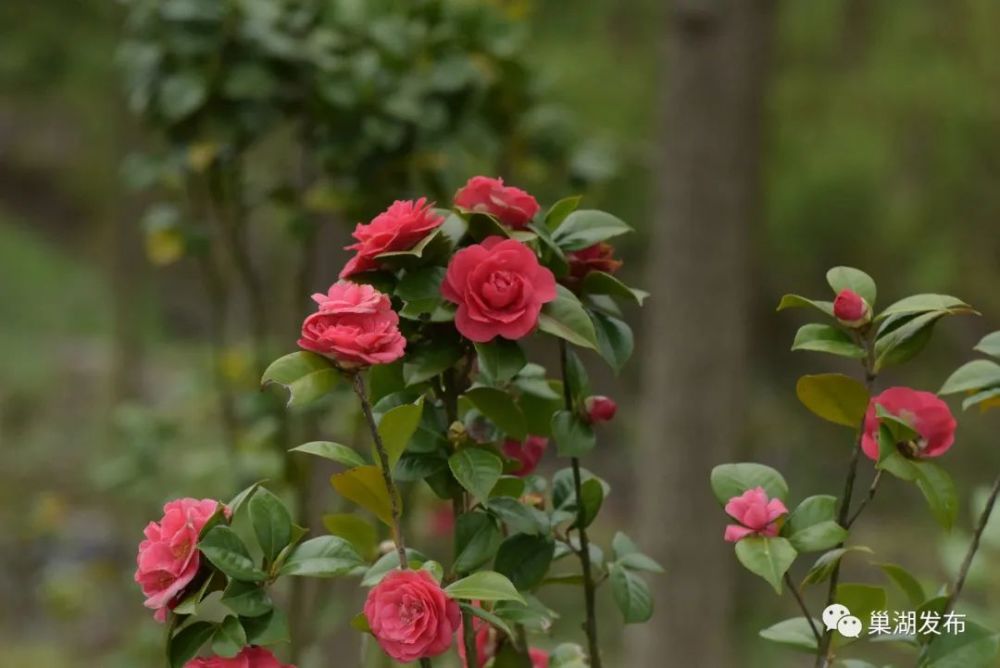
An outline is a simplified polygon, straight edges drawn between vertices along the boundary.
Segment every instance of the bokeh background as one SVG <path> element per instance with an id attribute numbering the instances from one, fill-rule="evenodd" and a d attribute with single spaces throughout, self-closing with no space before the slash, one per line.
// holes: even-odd
<path id="1" fill-rule="evenodd" d="M 591 0 L 570 5 L 552 0 L 383 2 L 279 0 L 100 2 L 7 0 L 0 5 L 0 549 L 0 666 L 157 666 L 163 629 L 152 621 L 131 578 L 141 528 L 167 498 L 183 495 L 226 497 L 254 479 L 270 478 L 320 531 L 323 514 L 339 510 L 321 467 L 310 469 L 281 455 L 297 436 L 351 434 L 357 418 L 335 400 L 288 419 L 280 395 L 255 388 L 261 362 L 291 350 L 308 293 L 332 282 L 353 222 L 369 218 L 394 198 L 425 194 L 442 202 L 473 173 L 499 174 L 550 202 L 571 190 L 633 224 L 639 233 L 621 243 L 625 279 L 654 293 L 643 312 L 634 312 L 639 349 L 620 377 L 594 367 L 597 386 L 623 407 L 592 463 L 615 488 L 595 531 L 605 541 L 622 525 L 668 567 L 655 583 L 657 614 L 647 626 L 622 632 L 607 592 L 601 592 L 602 636 L 613 665 L 754 666 L 798 666 L 801 660 L 756 638 L 758 629 L 795 613 L 791 600 L 775 598 L 763 581 L 739 571 L 706 479 L 712 464 L 753 458 L 779 468 L 792 483 L 792 497 L 838 492 L 850 437 L 835 426 L 817 423 L 794 399 L 797 375 L 842 367 L 822 356 L 787 351 L 804 314 L 773 311 L 784 291 L 825 296 L 824 270 L 838 263 L 862 267 L 877 279 L 882 303 L 923 290 L 958 295 L 984 316 L 943 321 L 919 362 L 891 372 L 883 382 L 935 390 L 983 334 L 1000 327 L 1000 127 L 1000 5 L 990 0 L 921 1 L 821 0 Z M 959 527 L 947 537 L 932 525 L 915 490 L 889 483 L 859 526 L 858 541 L 942 584 L 964 546 L 976 493 L 1000 465 L 996 417 L 969 414 L 960 418 L 959 443 L 947 459 L 964 495 Z M 296 594 L 308 605 L 298 622 L 301 666 L 360 665 L 361 639 L 343 624 L 360 604 L 354 583 L 316 586 Z M 1000 576 L 985 566 L 975 573 L 966 604 L 1000 622 Z M 564 613 L 562 632 L 576 634 L 576 593 L 554 590 L 542 596 Z M 425 541 L 434 541 L 434 506 L 430 501 L 410 520 Z M 847 567 L 851 580 L 879 581 L 860 559 Z M 1000 557 L 996 535 L 980 561 Z"/>

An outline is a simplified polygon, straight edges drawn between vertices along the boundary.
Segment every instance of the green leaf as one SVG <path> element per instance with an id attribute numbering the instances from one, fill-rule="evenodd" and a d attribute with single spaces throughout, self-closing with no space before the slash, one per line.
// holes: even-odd
<path id="1" fill-rule="evenodd" d="M 290 514 L 281 501 L 275 495 L 264 488 L 260 488 L 249 501 L 249 512 L 254 531 L 260 546 L 267 560 L 272 562 L 281 551 L 291 541 L 292 533 L 292 520 Z"/>
<path id="2" fill-rule="evenodd" d="M 710 478 L 712 488 L 718 501 L 722 504 L 726 504 L 732 498 L 742 495 L 745 491 L 762 486 L 770 498 L 786 499 L 788 492 L 788 486 L 781 474 L 773 468 L 755 463 L 732 463 L 719 465 L 713 468 Z"/>
<path id="3" fill-rule="evenodd" d="M 290 642 L 290 637 L 286 615 L 280 609 L 273 609 L 269 612 L 258 617 L 240 618 L 246 634 L 248 644 L 267 646 Z"/>
<path id="4" fill-rule="evenodd" d="M 245 631 L 236 616 L 227 616 L 216 628 L 211 641 L 212 651 L 217 655 L 226 658 L 231 658 L 236 656 L 246 644 L 247 640 Z"/>
<path id="5" fill-rule="evenodd" d="M 505 633 L 509 638 L 516 638 L 516 634 L 506 621 L 491 612 L 480 607 L 462 602 L 459 604 L 461 609 L 485 621 Z M 495 664 L 492 668 L 498 668 Z M 461 642 L 461 638 L 457 641 Z"/>
<path id="6" fill-rule="evenodd" d="M 583 294 L 591 294 L 606 295 L 632 303 L 638 306 L 642 306 L 643 302 L 648 295 L 645 291 L 630 288 L 613 275 L 598 271 L 592 271 L 587 273 L 582 282 L 580 288 Z"/>
<path id="7" fill-rule="evenodd" d="M 190 659 L 194 658 L 202 646 L 211 638 L 215 631 L 215 625 L 208 622 L 198 621 L 183 628 L 170 639 L 168 650 L 169 664 L 171 668 L 182 668 Z"/>
<path id="8" fill-rule="evenodd" d="M 977 393 L 963 400 L 963 410 L 966 410 L 972 406 L 977 404 L 981 405 L 981 410 L 984 411 L 991 407 L 996 408 L 1000 403 L 997 401 L 989 401 L 1000 397 L 1000 387 Z"/>
<path id="9" fill-rule="evenodd" d="M 496 553 L 502 541 L 502 535 L 494 519 L 486 513 L 480 512 L 470 512 L 460 515 L 457 519 L 455 529 L 455 556 L 453 564 L 454 571 L 458 573 L 468 573 L 488 562 Z"/>
<path id="10" fill-rule="evenodd" d="M 829 495 L 814 495 L 806 498 L 791 512 L 784 526 L 784 532 L 790 535 L 823 522 L 835 520 L 838 501 L 836 497 Z"/>
<path id="11" fill-rule="evenodd" d="M 480 411 L 502 431 L 513 438 L 520 440 L 525 438 L 527 434 L 526 421 L 524 414 L 507 392 L 496 388 L 486 387 L 477 387 L 469 390 L 464 394 L 476 407 Z"/>
<path id="12" fill-rule="evenodd" d="M 981 339 L 979 343 L 973 349 L 996 358 L 1000 358 L 1000 330 L 987 335 Z"/>
<path id="13" fill-rule="evenodd" d="M 345 514 L 329 514 L 322 517 L 323 525 L 330 534 L 344 539 L 351 543 L 360 554 L 364 556 L 373 555 L 377 547 L 378 539 L 376 528 L 368 521 L 356 515 L 344 513 Z"/>
<path id="14" fill-rule="evenodd" d="M 737 542 L 735 548 L 736 555 L 742 565 L 750 571 L 766 580 L 780 596 L 782 589 L 782 578 L 791 566 L 798 553 L 787 539 L 776 537 L 750 536 Z"/>
<path id="15" fill-rule="evenodd" d="M 402 374 L 402 359 L 393 363 L 374 365 L 368 371 L 368 383 L 369 400 L 376 405 L 380 400 L 387 396 L 405 390 L 405 384 Z"/>
<path id="16" fill-rule="evenodd" d="M 877 315 L 876 320 L 883 320 L 891 316 L 902 315 L 914 315 L 924 313 L 940 311 L 952 313 L 975 313 L 974 309 L 963 301 L 949 295 L 929 294 L 918 294 L 900 300 L 892 304 Z"/>
<path id="17" fill-rule="evenodd" d="M 434 266 L 425 266 L 406 272 L 395 287 L 395 295 L 404 301 L 409 303 L 420 302 L 439 303 L 441 299 L 441 287 L 446 271 L 446 267 Z"/>
<path id="18" fill-rule="evenodd" d="M 883 588 L 866 584 L 842 583 L 837 586 L 834 601 L 843 605 L 850 610 L 852 615 L 864 621 L 870 620 L 872 611 L 887 610 L 887 595 Z"/>
<path id="19" fill-rule="evenodd" d="M 912 462 L 918 473 L 915 482 L 927 501 L 933 515 L 940 525 L 947 530 L 952 527 L 958 510 L 958 497 L 954 482 L 949 474 L 942 467 L 927 461 L 916 461 Z"/>
<path id="20" fill-rule="evenodd" d="M 918 580 L 908 571 L 902 567 L 891 563 L 875 563 L 885 574 L 906 596 L 910 604 L 915 608 L 924 603 L 926 596 L 922 586 Z"/>
<path id="21" fill-rule="evenodd" d="M 858 429 L 866 413 L 869 401 L 869 395 L 863 384 L 856 380 L 842 374 L 820 374 L 818 375 L 806 375 L 800 378 L 796 386 L 796 393 L 800 401 L 814 414 L 830 422 Z"/>
<path id="22" fill-rule="evenodd" d="M 464 448 L 451 456 L 448 461 L 449 466 L 457 481 L 479 501 L 485 503 L 489 498 L 490 492 L 502 475 L 503 467 L 503 462 L 498 456 L 489 451 L 477 448 Z"/>
<path id="23" fill-rule="evenodd" d="M 548 530 L 548 523 L 544 514 L 536 509 L 526 506 L 515 498 L 495 496 L 489 500 L 488 507 L 489 511 L 497 515 L 509 528 L 513 532 L 537 535 Z"/>
<path id="24" fill-rule="evenodd" d="M 364 633 L 371 633 L 372 631 L 366 616 L 365 616 L 364 612 L 360 612 L 352 618 L 349 624 L 355 630 Z"/>
<path id="25" fill-rule="evenodd" d="M 596 445 L 596 438 L 592 426 L 586 423 L 575 413 L 565 410 L 560 410 L 553 414 L 551 424 L 551 433 L 556 443 L 559 456 L 566 457 L 580 457 L 591 451 Z"/>
<path id="26" fill-rule="evenodd" d="M 281 575 L 291 575 L 317 577 L 334 577 L 353 573 L 365 563 L 352 544 L 343 538 L 331 535 L 318 537 L 305 542 L 294 549 L 280 569 Z"/>
<path id="27" fill-rule="evenodd" d="M 616 560 L 620 560 L 626 556 L 640 553 L 638 546 L 625 534 L 619 531 L 614 535 L 612 542 L 612 547 Z"/>
<path id="28" fill-rule="evenodd" d="M 445 588 L 445 593 L 453 599 L 491 601 L 513 600 L 525 603 L 524 599 L 507 577 L 499 573 L 491 571 L 479 571 L 457 581 Z"/>
<path id="29" fill-rule="evenodd" d="M 290 452 L 298 452 L 315 455 L 344 465 L 350 467 L 364 466 L 366 463 L 362 456 L 350 447 L 339 443 L 328 441 L 312 441 L 291 449 Z"/>
<path id="30" fill-rule="evenodd" d="M 393 526 L 392 513 L 392 502 L 385 484 L 382 473 L 379 467 L 372 465 L 365 465 L 331 476 L 331 485 L 340 495 L 372 513 L 388 526 Z M 401 500 L 397 499 L 400 508 L 402 507 Z"/>
<path id="31" fill-rule="evenodd" d="M 831 575 L 835 567 L 845 555 L 851 552 L 863 552 L 871 554 L 873 550 L 864 546 L 848 546 L 850 547 L 836 548 L 825 553 L 818 558 L 805 577 L 802 582 L 802 586 L 819 583 L 827 580 Z"/>
<path id="32" fill-rule="evenodd" d="M 791 349 L 823 352 L 845 357 L 859 359 L 864 357 L 866 353 L 846 332 L 834 326 L 822 324 L 808 324 L 802 326 L 797 332 Z"/>
<path id="33" fill-rule="evenodd" d="M 508 381 L 518 374 L 528 362 L 523 350 L 517 342 L 498 337 L 489 343 L 475 343 L 477 354 L 479 371 L 493 382 L 500 383 Z"/>
<path id="34" fill-rule="evenodd" d="M 223 577 L 213 573 L 204 579 L 203 583 L 195 590 L 187 594 L 173 609 L 174 615 L 192 615 L 197 614 L 200 604 L 208 593 L 217 589 L 214 585 L 215 582 Z"/>
<path id="35" fill-rule="evenodd" d="M 938 637 L 934 637 L 934 642 L 927 645 L 926 651 L 919 663 L 920 668 L 995 668 L 1000 652 L 1000 634 L 970 621 L 966 623 L 964 633 L 945 633 Z"/>
<path id="36" fill-rule="evenodd" d="M 563 286 L 559 285 L 556 299 L 544 305 L 539 316 L 538 325 L 540 330 L 579 346 L 597 350 L 596 334 L 593 323 L 577 297 L 573 293 Z"/>
<path id="37" fill-rule="evenodd" d="M 547 573 L 554 556 L 555 544 L 550 536 L 517 534 L 506 539 L 499 547 L 494 564 L 494 569 L 508 578 L 518 590 L 531 590 L 539 585 Z"/>
<path id="38" fill-rule="evenodd" d="M 635 571 L 640 571 L 661 574 L 665 572 L 662 566 L 650 557 L 644 554 L 638 553 L 630 553 L 621 557 L 617 562 L 624 568 Z"/>
<path id="39" fill-rule="evenodd" d="M 261 379 L 262 384 L 277 383 L 289 389 L 288 407 L 303 406 L 330 392 L 339 380 L 339 373 L 326 358 L 313 353 L 300 351 L 286 355 L 273 362 L 265 371 Z"/>
<path id="40" fill-rule="evenodd" d="M 808 620 L 804 617 L 796 617 L 779 622 L 759 632 L 760 637 L 773 642 L 810 653 L 815 653 L 817 646 L 817 641 Z M 814 619 L 813 623 L 816 629 L 822 630 L 824 628 L 822 622 Z"/>
<path id="41" fill-rule="evenodd" d="M 559 200 L 546 212 L 544 220 L 546 227 L 550 230 L 554 230 L 558 228 L 569 215 L 577 209 L 582 197 L 577 195 L 564 198 Z"/>
<path id="42" fill-rule="evenodd" d="M 569 214 L 553 232 L 553 239 L 563 250 L 570 251 L 581 250 L 600 242 L 632 231 L 631 227 L 616 217 L 603 211 L 577 209 Z"/>
<path id="43" fill-rule="evenodd" d="M 838 293 L 843 290 L 848 289 L 860 295 L 874 308 L 876 300 L 876 286 L 874 280 L 866 273 L 855 268 L 843 266 L 830 268 L 826 275 L 827 281 L 834 292 Z"/>
<path id="44" fill-rule="evenodd" d="M 200 108 L 208 96 L 208 84 L 204 77 L 199 73 L 188 71 L 169 75 L 162 80 L 158 96 L 158 106 L 164 117 L 171 122 L 178 122 L 188 117 Z"/>
<path id="45" fill-rule="evenodd" d="M 221 599 L 222 603 L 235 613 L 243 617 L 257 617 L 270 612 L 274 607 L 271 599 L 265 590 L 260 584 L 243 582 L 236 580 L 231 580 L 225 590 Z"/>
<path id="46" fill-rule="evenodd" d="M 782 297 L 776 310 L 780 311 L 792 308 L 811 307 L 819 310 L 828 316 L 833 317 L 833 303 L 829 301 L 823 301 L 813 300 L 794 294 L 787 294 Z"/>
<path id="47" fill-rule="evenodd" d="M 235 496 L 226 505 L 229 509 L 232 516 L 236 515 L 244 505 L 260 486 L 261 482 L 256 482 L 244 489 Z M 209 528 L 210 520 L 203 529 L 201 533 L 203 537 Z"/>
<path id="48" fill-rule="evenodd" d="M 362 577 L 361 585 L 365 587 L 371 587 L 376 585 L 389 573 L 399 568 L 398 556 L 395 550 L 387 553 L 381 557 L 366 571 Z M 407 548 L 406 552 L 408 564 L 411 568 L 418 568 L 428 559 L 425 555 L 419 551 L 412 548 Z"/>
<path id="49" fill-rule="evenodd" d="M 603 503 L 604 497 L 604 487 L 601 480 L 595 478 L 591 478 L 582 482 L 581 487 L 580 498 L 582 502 L 583 512 L 583 524 L 584 528 L 589 527 L 597 516 Z M 577 528 L 580 521 L 574 521 L 570 528 Z"/>
<path id="50" fill-rule="evenodd" d="M 614 369 L 616 373 L 620 372 L 633 353 L 634 345 L 634 337 L 631 329 L 624 321 L 598 311 L 588 310 L 588 314 L 594 326 L 597 340 L 597 349 L 603 359 Z"/>
<path id="51" fill-rule="evenodd" d="M 887 367 L 900 364 L 911 359 L 925 347 L 931 336 L 934 324 L 948 312 L 936 311 L 916 316 L 896 328 L 879 335 L 875 344 L 875 353 L 876 359 L 875 368 L 876 372 Z"/>
<path id="52" fill-rule="evenodd" d="M 400 405 L 386 412 L 378 423 L 378 431 L 389 460 L 390 470 L 394 468 L 420 424 L 423 408 L 423 397 L 419 397 L 416 403 Z M 375 461 L 380 462 L 379 458 L 375 455 Z"/>
<path id="53" fill-rule="evenodd" d="M 653 616 L 653 604 L 652 597 L 647 585 L 640 576 L 616 563 L 611 563 L 609 570 L 609 577 L 615 602 L 623 616 L 625 624 L 645 623 Z"/>
<path id="54" fill-rule="evenodd" d="M 213 528 L 199 541 L 199 549 L 212 564 L 226 575 L 237 580 L 256 581 L 266 580 L 267 574 L 257 567 L 251 558 L 246 547 L 235 532 L 229 527 L 220 525 Z"/>
<path id="55" fill-rule="evenodd" d="M 946 395 L 972 391 L 978 391 L 1000 385 L 1000 365 L 990 360 L 979 359 L 967 363 L 957 369 L 945 382 L 937 394 Z"/>
<path id="56" fill-rule="evenodd" d="M 589 668 L 590 662 L 584 650 L 577 645 L 570 643 L 563 643 L 550 653 L 550 668 Z"/>
<path id="57" fill-rule="evenodd" d="M 494 236 L 498 236 L 502 238 L 510 238 L 511 232 L 509 229 L 492 216 L 484 213 L 472 212 L 467 212 L 468 226 L 468 233 L 476 242 L 480 242 L 489 237 Z"/>
<path id="58" fill-rule="evenodd" d="M 407 387 L 421 383 L 438 375 L 451 367 L 462 357 L 463 351 L 456 341 L 437 338 L 412 347 L 404 358 L 403 373 L 404 380 Z"/>
<path id="59" fill-rule="evenodd" d="M 833 520 L 818 523 L 790 534 L 788 538 L 793 547 L 800 553 L 819 551 L 830 549 L 846 540 L 849 532 Z"/>

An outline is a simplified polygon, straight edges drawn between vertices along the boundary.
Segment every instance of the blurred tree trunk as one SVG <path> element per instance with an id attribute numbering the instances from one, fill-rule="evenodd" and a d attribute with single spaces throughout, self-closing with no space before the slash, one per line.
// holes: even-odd
<path id="1" fill-rule="evenodd" d="M 648 285 L 655 291 L 646 312 L 640 463 L 639 467 L 638 534 L 668 569 L 665 576 L 655 580 L 657 615 L 637 636 L 629 666 L 732 666 L 730 626 L 734 556 L 722 540 L 723 515 L 710 492 L 708 477 L 712 467 L 731 458 L 743 434 L 744 385 L 747 350 L 747 298 L 750 230 L 758 215 L 761 172 L 762 103 L 775 10 L 773 0 L 675 0 L 670 9 L 666 39 L 657 215 L 650 246 Z"/>

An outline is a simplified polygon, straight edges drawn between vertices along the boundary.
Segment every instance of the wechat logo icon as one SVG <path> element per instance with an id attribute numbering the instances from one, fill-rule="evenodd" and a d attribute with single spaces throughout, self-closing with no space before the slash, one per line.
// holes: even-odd
<path id="1" fill-rule="evenodd" d="M 830 605 L 825 608 L 822 614 L 822 619 L 827 631 L 837 630 L 842 636 L 849 638 L 858 638 L 861 634 L 864 626 L 858 617 L 851 615 L 850 610 L 844 605 L 835 603 Z"/>

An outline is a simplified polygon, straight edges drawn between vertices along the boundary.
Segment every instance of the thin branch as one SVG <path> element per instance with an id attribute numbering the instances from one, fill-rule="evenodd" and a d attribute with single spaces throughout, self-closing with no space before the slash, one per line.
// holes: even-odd
<path id="1" fill-rule="evenodd" d="M 982 535 L 988 523 L 1000 492 L 1000 474 L 995 479 L 985 507 L 979 517 L 972 541 L 967 552 L 954 585 L 944 608 L 945 612 L 951 612 L 961 593 L 973 561 L 979 547 Z"/>
<path id="2" fill-rule="evenodd" d="M 785 572 L 784 579 L 788 588 L 791 592 L 799 607 L 808 623 L 811 630 L 817 642 L 817 648 L 822 640 L 822 635 L 816 625 L 802 597 L 800 592 L 796 586 L 788 571 Z"/>
<path id="3" fill-rule="evenodd" d="M 593 574 L 589 548 L 589 540 L 585 525 L 586 512 L 582 501 L 582 478 L 579 458 L 571 457 L 574 489 L 577 501 L 577 532 L 580 544 L 578 555 L 580 559 L 584 581 L 584 586 L 586 617 L 584 624 L 584 629 L 587 636 L 591 664 L 592 668 L 603 668 L 599 649 L 596 608 L 596 587 Z M 573 394 L 568 375 L 568 353 L 566 341 L 559 339 L 561 372 L 563 384 L 565 409 L 571 412 L 574 410 Z"/>
<path id="4" fill-rule="evenodd" d="M 862 500 L 854 512 L 843 526 L 848 530 L 855 522 L 867 506 L 874 498 L 883 473 L 883 469 L 877 469 L 874 476 L 866 496 Z"/>
<path id="5" fill-rule="evenodd" d="M 399 494 L 392 477 L 389 459 L 373 416 L 371 404 L 368 397 L 363 378 L 360 372 L 355 371 L 352 375 L 353 387 L 360 400 L 363 412 L 371 432 L 386 488 L 390 498 L 393 535 L 393 539 L 399 559 L 400 568 L 404 570 L 408 569 L 408 563 L 400 519 L 401 513 L 399 498 Z"/>

